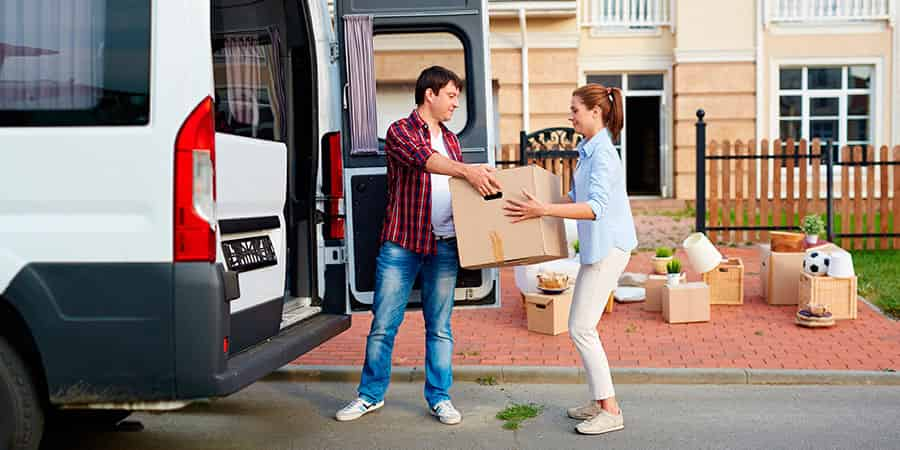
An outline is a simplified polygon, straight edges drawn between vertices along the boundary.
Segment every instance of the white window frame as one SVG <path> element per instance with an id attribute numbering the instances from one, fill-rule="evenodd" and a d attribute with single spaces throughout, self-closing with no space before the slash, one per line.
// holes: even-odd
<path id="1" fill-rule="evenodd" d="M 780 134 L 780 95 L 790 95 L 798 90 L 781 90 L 779 77 L 781 69 L 803 67 L 802 89 L 803 97 L 803 108 L 801 136 L 808 136 L 809 109 L 806 71 L 810 67 L 837 66 L 842 67 L 842 89 L 826 90 L 813 90 L 813 97 L 826 96 L 830 93 L 842 95 L 840 103 L 839 145 L 843 146 L 847 142 L 846 123 L 847 114 L 846 107 L 846 96 L 865 91 L 870 97 L 870 145 L 878 150 L 884 141 L 884 87 L 885 75 L 883 57 L 832 57 L 830 58 L 791 58 L 770 60 L 770 80 L 769 87 L 770 97 L 769 132 L 770 146 Z M 873 65 L 873 81 L 869 89 L 847 89 L 846 72 L 848 66 Z M 834 171 L 835 195 L 839 198 L 841 171 Z M 782 187 L 786 189 L 786 168 L 781 168 Z M 770 165 L 770 173 L 774 173 L 775 160 L 762 161 Z M 799 167 L 794 167 L 795 181 L 799 176 Z M 854 168 L 850 167 L 848 172 L 852 177 Z M 823 174 L 826 169 L 824 163 L 820 168 Z M 880 157 L 876 150 L 874 157 L 877 161 Z M 795 189 L 799 189 L 799 183 L 795 183 Z M 813 176 L 808 171 L 808 177 Z M 824 190 L 821 195 L 825 195 Z"/>
<path id="2" fill-rule="evenodd" d="M 622 76 L 622 92 L 623 98 L 644 96 L 649 97 L 660 97 L 661 102 L 660 127 L 661 138 L 660 143 L 660 196 L 628 196 L 632 198 L 666 198 L 671 197 L 674 177 L 674 156 L 671 150 L 673 142 L 672 97 L 672 67 L 670 62 L 663 67 L 655 68 L 648 66 L 641 67 L 634 70 L 610 70 L 606 68 L 594 70 L 580 70 L 579 85 L 587 84 L 587 76 L 604 75 Z M 663 75 L 663 90 L 629 90 L 628 81 L 630 75 Z M 620 137 L 620 149 L 623 165 L 627 168 L 628 161 L 627 142 L 627 121 L 624 122 Z M 623 118 L 627 113 L 627 100 L 623 108 Z M 627 169 L 625 176 L 627 185 Z"/>

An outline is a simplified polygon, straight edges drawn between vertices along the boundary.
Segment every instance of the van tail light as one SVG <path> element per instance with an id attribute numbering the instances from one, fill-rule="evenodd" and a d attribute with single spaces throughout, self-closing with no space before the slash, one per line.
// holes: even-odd
<path id="1" fill-rule="evenodd" d="M 187 117 L 177 135 L 175 143 L 174 186 L 174 262 L 197 261 L 216 262 L 216 234 L 217 228 L 216 209 L 215 155 L 214 102 L 208 95 Z"/>
<path id="2" fill-rule="evenodd" d="M 324 157 L 324 183 L 326 191 L 324 226 L 325 238 L 331 240 L 345 239 L 345 218 L 343 208 L 344 191 L 343 186 L 343 170 L 341 140 L 341 132 L 330 132 L 323 137 Z"/>

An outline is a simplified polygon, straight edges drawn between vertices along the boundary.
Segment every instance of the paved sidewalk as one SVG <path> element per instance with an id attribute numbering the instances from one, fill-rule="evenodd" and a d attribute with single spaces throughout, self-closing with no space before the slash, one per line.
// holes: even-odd
<path id="1" fill-rule="evenodd" d="M 754 248 L 724 248 L 723 255 L 742 257 L 745 265 L 745 304 L 741 306 L 713 306 L 711 322 L 694 324 L 666 324 L 659 313 L 644 312 L 640 304 L 616 304 L 613 313 L 604 316 L 598 327 L 601 338 L 612 366 L 624 368 L 722 368 L 868 370 L 900 369 L 900 323 L 884 318 L 863 302 L 859 303 L 859 318 L 854 321 L 839 321 L 834 328 L 814 330 L 801 328 L 793 323 L 796 306 L 768 306 L 761 296 L 759 252 Z M 502 273 L 502 307 L 497 309 L 455 310 L 453 317 L 455 365 L 552 366 L 577 367 L 581 365 L 580 359 L 567 334 L 548 336 L 528 331 L 519 292 L 514 283 L 512 270 L 506 268 Z M 295 364 L 336 366 L 359 365 L 363 363 L 366 336 L 371 322 L 370 314 L 358 314 L 353 317 L 353 328 L 297 360 Z M 393 362 L 399 366 L 424 366 L 424 324 L 419 310 L 408 313 L 397 337 Z M 643 273 L 650 272 L 650 252 L 633 256 L 627 271 Z M 688 280 L 700 280 L 699 275 L 688 271 Z M 686 261 L 686 256 L 679 251 L 679 257 Z"/>

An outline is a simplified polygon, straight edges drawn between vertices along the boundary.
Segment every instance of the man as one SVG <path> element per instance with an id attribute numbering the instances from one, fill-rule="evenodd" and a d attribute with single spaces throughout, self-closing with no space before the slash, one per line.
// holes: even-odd
<path id="1" fill-rule="evenodd" d="M 452 347 L 451 318 L 458 267 L 458 258 L 448 182 L 449 177 L 464 178 L 483 195 L 494 194 L 501 188 L 493 175 L 494 169 L 486 166 L 463 164 L 458 138 L 442 123 L 450 120 L 459 103 L 459 95 L 462 83 L 457 75 L 444 67 L 434 66 L 424 70 L 418 78 L 415 90 L 416 107 L 408 117 L 394 122 L 387 131 L 385 148 L 387 159 L 387 208 L 381 236 L 381 247 L 377 257 L 372 325 L 367 339 L 366 356 L 357 398 L 335 414 L 338 421 L 354 420 L 381 407 L 390 380 L 392 353 L 396 333 L 401 324 L 416 275 L 422 273 L 422 306 L 426 329 L 426 379 L 424 395 L 432 414 L 445 424 L 457 424 L 463 419 L 450 400 L 449 389 L 452 383 Z"/>

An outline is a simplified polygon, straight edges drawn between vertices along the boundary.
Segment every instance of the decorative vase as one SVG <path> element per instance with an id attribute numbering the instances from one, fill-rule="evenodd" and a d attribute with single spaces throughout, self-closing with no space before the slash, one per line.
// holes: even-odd
<path id="1" fill-rule="evenodd" d="M 652 259 L 653 268 L 656 274 L 662 275 L 667 274 L 667 266 L 669 262 L 673 259 L 673 256 L 667 257 L 658 257 L 654 256 Z"/>
<path id="2" fill-rule="evenodd" d="M 814 245 L 817 244 L 819 236 L 816 234 L 807 234 L 805 240 L 806 238 L 806 242 L 810 245 Z"/>
<path id="3" fill-rule="evenodd" d="M 667 286 L 674 287 L 679 285 L 680 279 L 682 275 L 683 274 L 677 273 L 679 274 L 668 273 L 667 276 Z"/>

